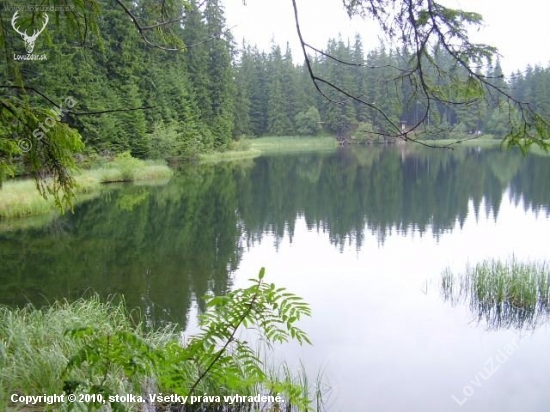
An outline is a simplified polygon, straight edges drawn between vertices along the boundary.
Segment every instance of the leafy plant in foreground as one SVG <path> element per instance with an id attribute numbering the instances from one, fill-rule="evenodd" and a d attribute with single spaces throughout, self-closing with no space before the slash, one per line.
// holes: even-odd
<path id="1" fill-rule="evenodd" d="M 126 410 L 127 406 L 114 396 L 119 392 L 109 382 L 112 374 L 129 383 L 135 395 L 140 393 L 144 400 L 154 393 L 172 394 L 189 398 L 197 393 L 202 399 L 191 405 L 162 405 L 175 410 L 219 410 L 236 410 L 246 406 L 242 404 L 223 406 L 223 396 L 238 394 L 242 396 L 261 394 L 280 395 L 286 404 L 287 411 L 292 407 L 302 410 L 309 410 L 308 390 L 285 374 L 281 377 L 268 373 L 259 351 L 255 351 L 238 333 L 244 329 L 253 329 L 258 332 L 260 340 L 270 345 L 294 340 L 301 344 L 310 342 L 306 334 L 295 325 L 302 317 L 311 315 L 310 306 L 299 297 L 282 288 L 264 282 L 265 271 L 262 267 L 257 279 L 251 279 L 252 285 L 247 288 L 234 290 L 225 296 L 207 296 L 206 312 L 199 316 L 200 332 L 194 336 L 184 345 L 176 335 L 155 345 L 142 338 L 136 333 L 124 330 L 106 334 L 93 327 L 70 330 L 68 334 L 83 343 L 80 349 L 69 361 L 64 375 L 65 391 L 69 393 L 101 394 L 114 410 Z M 100 409 L 101 402 L 89 401 L 88 410 Z M 76 379 L 71 378 L 76 371 L 86 378 Z"/>

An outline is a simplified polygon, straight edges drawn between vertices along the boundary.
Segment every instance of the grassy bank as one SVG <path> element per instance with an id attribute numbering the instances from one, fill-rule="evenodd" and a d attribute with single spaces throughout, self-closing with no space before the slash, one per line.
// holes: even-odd
<path id="1" fill-rule="evenodd" d="M 489 328 L 512 327 L 534 327 L 540 323 L 547 320 L 550 313 L 550 265 L 545 262 L 534 262 L 524 263 L 513 260 L 505 261 L 486 260 L 473 267 L 468 267 L 463 274 L 455 274 L 449 270 L 443 271 L 441 288 L 444 299 L 455 304 L 461 302 L 466 302 L 479 321 L 486 321 Z"/>
<path id="2" fill-rule="evenodd" d="M 287 153 L 326 150 L 333 150 L 337 148 L 339 144 L 333 136 L 273 136 L 245 140 L 238 142 L 229 150 L 225 152 L 218 152 L 199 155 L 200 162 L 213 162 L 237 160 L 257 157 L 263 154 L 276 153 Z M 467 147 L 493 147 L 498 146 L 503 142 L 499 139 L 495 139 L 492 135 L 483 135 L 474 138 L 470 135 L 465 135 L 454 139 L 450 138 L 446 139 L 422 139 L 418 142 L 439 147 L 450 147 L 454 148 Z M 537 147 L 532 147 L 531 152 L 539 154 L 547 154 L 543 150 Z M 416 143 L 410 142 L 409 146 L 414 147 Z M 418 144 L 417 146 L 421 148 L 425 146 Z M 382 147 L 379 144 L 372 147 Z"/>
<path id="3" fill-rule="evenodd" d="M 338 143 L 333 136 L 310 136 L 306 137 L 298 136 L 280 136 L 276 137 L 264 137 L 251 140 L 251 148 L 258 150 L 263 153 L 284 152 L 292 152 L 314 150 L 331 150 L 338 147 Z"/>
<path id="4" fill-rule="evenodd" d="M 112 161 L 96 168 L 79 172 L 75 175 L 76 185 L 76 203 L 95 197 L 99 193 L 103 184 L 118 182 L 140 182 L 166 179 L 172 176 L 173 172 L 169 167 L 161 163 L 144 161 L 125 156 L 121 156 Z M 36 187 L 35 181 L 31 179 L 7 181 L 0 190 L 0 220 L 19 218 L 50 213 L 56 211 L 56 206 L 51 196 L 46 199 L 40 195 Z"/>
<path id="5" fill-rule="evenodd" d="M 495 139 L 491 136 L 486 136 L 482 135 L 478 137 L 472 138 L 472 136 L 464 135 L 463 137 L 454 139 L 453 138 L 445 139 L 421 139 L 420 141 L 426 144 L 438 146 L 446 146 L 459 148 L 462 147 L 490 147 L 499 146 L 503 142 L 499 139 Z"/>
<path id="6" fill-rule="evenodd" d="M 224 161 L 229 161 L 247 159 L 251 159 L 259 156 L 263 153 L 260 150 L 249 148 L 242 150 L 231 150 L 223 152 L 219 152 L 204 154 L 199 155 L 199 161 L 201 162 L 208 163 Z"/>
<path id="7" fill-rule="evenodd" d="M 287 153 L 309 151 L 328 150 L 332 150 L 338 147 L 338 143 L 334 137 L 330 136 L 275 136 L 271 137 L 264 137 L 244 140 L 237 142 L 229 151 L 198 155 L 201 162 L 210 162 L 229 161 L 254 158 L 263 154 L 274 153 Z"/>
<path id="8" fill-rule="evenodd" d="M 270 316 L 280 319 L 281 315 L 274 312 L 265 315 L 234 311 L 252 306 L 262 310 L 273 309 L 273 303 L 285 303 L 295 314 L 303 312 L 304 302 L 300 307 L 293 301 L 272 295 L 274 290 L 259 278 L 251 288 L 237 290 L 224 297 L 210 298 L 207 313 L 199 319 L 200 332 L 183 342 L 176 326 L 170 326 L 154 330 L 146 330 L 136 312 L 129 313 L 123 303 L 103 302 L 96 296 L 71 303 L 60 301 L 40 310 L 30 306 L 20 309 L 0 308 L 0 410 L 30 410 L 28 405 L 11 403 L 12 394 L 31 395 L 74 393 L 79 400 L 82 394 L 95 394 L 103 397 L 80 402 L 80 407 L 89 410 L 105 410 L 107 404 L 114 410 L 144 411 L 145 401 L 109 400 L 109 396 L 132 394 L 147 399 L 153 394 L 188 396 L 208 394 L 211 398 L 200 400 L 191 405 L 187 402 L 185 411 L 212 410 L 239 411 L 262 405 L 250 400 L 228 404 L 223 396 L 245 396 L 268 395 L 278 399 L 264 404 L 262 410 L 302 411 L 314 398 L 320 405 L 321 395 L 317 389 L 311 388 L 303 369 L 296 374 L 287 367 L 271 367 L 263 350 L 250 348 L 247 342 L 240 340 L 235 333 L 240 326 L 256 322 L 267 322 L 268 329 L 258 328 L 268 345 L 298 331 L 294 339 L 300 341 L 304 333 L 292 326 L 293 320 L 283 329 L 265 317 Z M 151 402 L 154 410 L 182 410 L 181 402 L 164 400 Z M 32 410 L 69 410 L 67 402 L 49 405 L 41 399 Z"/>

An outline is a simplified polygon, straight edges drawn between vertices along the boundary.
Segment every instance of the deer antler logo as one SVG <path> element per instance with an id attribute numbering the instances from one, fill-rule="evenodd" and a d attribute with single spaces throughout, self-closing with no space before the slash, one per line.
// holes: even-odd
<path id="1" fill-rule="evenodd" d="M 49 20 L 48 14 L 44 14 L 44 24 L 40 30 L 34 30 L 33 35 L 29 36 L 26 31 L 22 32 L 16 26 L 16 21 L 18 17 L 18 10 L 14 14 L 11 22 L 14 29 L 19 35 L 21 35 L 25 43 L 25 47 L 28 54 L 32 53 L 35 45 L 35 41 L 45 28 Z"/>

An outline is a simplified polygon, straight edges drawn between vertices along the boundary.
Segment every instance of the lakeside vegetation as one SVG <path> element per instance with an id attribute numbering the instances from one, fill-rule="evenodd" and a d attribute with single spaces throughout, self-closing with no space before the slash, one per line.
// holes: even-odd
<path id="1" fill-rule="evenodd" d="M 338 147 L 338 142 L 334 136 L 269 136 L 251 140 L 251 147 L 264 153 L 283 152 L 306 151 L 331 150 Z"/>
<path id="2" fill-rule="evenodd" d="M 333 136 L 326 135 L 322 136 L 268 136 L 244 140 L 233 146 L 231 150 L 204 154 L 200 154 L 197 158 L 202 162 L 208 162 L 229 161 L 255 158 L 264 154 L 321 151 L 334 150 L 339 147 L 339 141 Z M 419 138 L 417 143 L 411 141 L 406 144 L 413 149 L 417 147 L 422 148 L 426 145 L 444 148 L 479 147 L 483 148 L 498 147 L 503 147 L 503 141 L 493 135 L 483 134 L 475 137 L 468 134 L 456 134 L 451 137 L 436 139 Z M 383 143 L 375 143 L 367 144 L 363 143 L 351 144 L 350 147 L 371 147 L 375 148 L 384 147 Z M 548 155 L 548 152 L 537 146 L 531 146 L 528 152 L 540 155 Z M 388 146 L 393 147 L 394 143 Z"/>
<path id="3" fill-rule="evenodd" d="M 233 145 L 231 150 L 199 155 L 200 162 L 212 162 L 237 160 L 257 157 L 264 154 L 277 153 L 286 153 L 312 151 L 333 150 L 339 146 L 338 141 L 332 136 L 268 136 L 264 137 L 241 140 L 239 144 Z"/>
<path id="4" fill-rule="evenodd" d="M 457 275 L 448 269 L 442 273 L 441 289 L 444 299 L 454 304 L 463 302 L 467 303 L 478 321 L 484 321 L 490 329 L 495 329 L 513 327 L 518 328 L 533 327 L 547 320 L 550 313 L 550 265 L 546 262 L 533 262 L 523 263 L 512 259 L 507 261 L 491 260 L 486 260 L 466 269 L 465 273 Z"/>
<path id="5" fill-rule="evenodd" d="M 133 158 L 129 153 L 123 153 L 109 161 L 105 161 L 92 165 L 91 169 L 78 171 L 74 176 L 76 184 L 75 188 L 76 202 L 80 202 L 98 196 L 104 184 L 111 183 L 136 182 L 165 180 L 173 176 L 173 172 L 165 163 L 158 161 L 145 161 Z M 35 179 L 25 179 L 23 180 L 14 180 L 6 182 L 1 189 L 0 204 L 0 220 L 27 217 L 55 212 L 59 207 L 53 196 L 44 197 L 37 189 Z"/>
<path id="6" fill-rule="evenodd" d="M 110 401 L 111 396 L 131 394 L 147 399 L 151 394 L 176 395 L 189 398 L 198 394 L 203 399 L 192 404 L 188 401 L 185 410 L 202 410 L 206 407 L 234 411 L 246 410 L 250 407 L 266 407 L 266 402 L 238 402 L 229 406 L 223 396 L 255 396 L 259 394 L 275 397 L 278 401 L 267 406 L 274 410 L 305 411 L 313 400 L 321 405 L 320 380 L 309 382 L 303 370 L 295 375 L 288 366 L 275 367 L 267 361 L 269 355 L 262 347 L 254 348 L 236 333 L 242 329 L 256 328 L 259 341 L 269 345 L 293 340 L 299 343 L 310 343 L 305 333 L 294 324 L 303 317 L 311 315 L 309 307 L 302 299 L 284 289 L 263 281 L 264 269 L 248 288 L 234 290 L 226 295 L 206 298 L 206 310 L 199 318 L 199 332 L 184 342 L 177 326 L 169 325 L 153 330 L 147 329 L 139 313 L 128 311 L 123 299 L 101 302 L 97 295 L 72 302 L 56 302 L 43 309 L 27 306 L 18 310 L 0 306 L 0 410 L 19 408 L 10 401 L 11 394 L 58 394 L 92 395 L 84 403 L 89 410 L 103 410 L 106 404 L 115 410 L 141 411 L 145 402 Z M 164 401 L 151 403 L 156 410 L 183 410 L 181 403 Z M 41 401 L 37 406 L 41 410 L 71 410 L 70 403 L 48 405 Z"/>
<path id="7" fill-rule="evenodd" d="M 180 303 L 191 272 L 198 274 L 191 290 L 214 289 L 214 278 L 229 289 L 234 286 L 228 274 L 236 270 L 248 247 L 262 237 L 267 226 L 276 239 L 295 230 L 296 215 L 305 217 L 309 229 L 329 231 L 331 243 L 364 242 L 367 230 L 380 233 L 379 245 L 392 230 L 441 232 L 466 219 L 470 202 L 490 205 L 496 218 L 503 190 L 485 193 L 484 186 L 500 189 L 520 170 L 520 162 L 506 163 L 498 158 L 489 165 L 477 166 L 482 154 L 459 165 L 446 159 L 389 150 L 341 151 L 329 156 L 339 143 L 332 137 L 301 137 L 330 133 L 341 139 L 365 140 L 365 130 L 379 136 L 394 136 L 418 123 L 447 128 L 460 127 L 463 134 L 489 132 L 517 145 L 549 147 L 550 69 L 538 69 L 506 79 L 492 46 L 470 43 L 465 26 L 481 24 L 481 16 L 423 1 L 395 3 L 407 6 L 393 17 L 381 3 L 367 7 L 386 33 L 416 33 L 395 43 L 366 51 L 359 34 L 354 41 L 330 38 L 324 50 L 308 49 L 301 37 L 305 61 L 295 65 L 290 47 L 283 50 L 273 41 L 271 51 L 264 52 L 244 42 L 239 50 L 226 22 L 223 1 L 184 0 L 115 2 L 89 0 L 50 14 L 52 25 L 47 14 L 37 10 L 12 17 L 13 30 L 0 30 L 5 59 L 0 60 L 0 222 L 32 216 L 50 216 L 101 194 L 106 183 L 165 182 L 174 173 L 167 165 L 149 159 L 171 162 L 197 158 L 204 162 L 242 160 L 242 174 L 213 166 L 158 190 L 130 187 L 100 201 L 81 206 L 82 218 L 45 241 L 37 232 L 15 233 L 24 240 L 18 243 L 3 235 L 2 283 L 10 299 L 27 298 L 20 288 L 32 279 L 34 294 L 45 294 L 67 272 L 87 287 L 96 273 L 109 291 L 120 285 L 136 290 L 147 283 L 139 297 L 147 305 Z M 201 332 L 184 344 L 175 326 L 151 331 L 122 304 L 102 303 L 96 298 L 70 303 L 54 303 L 50 308 L 0 309 L 0 408 L 10 408 L 8 393 L 146 394 L 211 395 L 188 408 L 162 403 L 157 410 L 206 410 L 219 395 L 283 394 L 285 401 L 271 405 L 273 410 L 306 410 L 311 401 L 307 375 L 297 376 L 288 369 L 270 368 L 258 351 L 236 337 L 236 330 L 255 324 L 266 343 L 294 340 L 308 342 L 307 336 L 293 325 L 310 310 L 299 298 L 263 282 L 263 269 L 252 287 L 211 298 L 199 308 Z M 31 60 L 14 61 L 23 46 L 16 33 L 25 32 L 42 20 L 44 33 L 35 50 L 49 57 L 40 64 Z M 527 323 L 533 313 L 530 299 L 483 303 L 478 295 L 477 313 L 496 307 Z M 315 158 L 300 154 L 293 166 L 265 158 L 249 161 L 263 153 L 309 152 L 326 151 Z M 112 163 L 100 163 L 73 175 L 79 153 L 93 156 L 116 155 Z M 536 184 L 545 177 L 531 174 L 532 204 L 541 204 L 548 185 L 539 191 Z M 360 15 L 368 0 L 344 1 L 349 16 Z M 109 400 L 111 410 L 142 410 L 146 406 Z M 99 397 L 87 402 L 88 410 L 104 410 Z M 271 136 L 249 142 L 239 140 L 241 135 Z M 219 407 L 227 412 L 262 406 Z M 160 269 L 174 276 L 161 285 Z M 7 181 L 24 176 L 36 176 L 36 181 Z M 154 299 L 148 292 L 156 287 L 161 291 Z M 9 14 L 2 17 L 3 27 L 9 27 Z M 76 292 L 66 286 L 61 296 Z M 62 257 L 56 248 L 67 244 Z M 43 6 L 54 5 L 55 0 L 44 0 Z M 57 405 L 38 408 L 57 410 Z"/>

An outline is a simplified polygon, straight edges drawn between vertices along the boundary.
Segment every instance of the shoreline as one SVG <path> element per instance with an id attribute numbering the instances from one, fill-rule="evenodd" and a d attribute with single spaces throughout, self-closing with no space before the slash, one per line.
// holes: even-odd
<path id="1" fill-rule="evenodd" d="M 199 163 L 212 163 L 230 161 L 245 159 L 252 159 L 266 154 L 279 153 L 289 153 L 309 151 L 332 150 L 336 149 L 339 145 L 337 140 L 331 136 L 266 136 L 247 140 L 242 144 L 243 150 L 238 148 L 224 152 L 218 152 L 199 155 Z"/>
<path id="2" fill-rule="evenodd" d="M 300 136 L 268 136 L 247 140 L 243 149 L 236 149 L 225 152 L 218 152 L 199 155 L 199 163 L 212 163 L 245 159 L 252 159 L 266 154 L 285 153 L 295 153 L 311 151 L 332 150 L 336 149 L 340 146 L 337 140 L 332 136 L 308 136 L 304 137 Z M 417 146 L 421 147 L 425 144 L 444 147 L 448 145 L 452 148 L 469 147 L 477 146 L 486 147 L 501 145 L 501 140 L 481 136 L 480 138 L 473 139 L 469 136 L 465 134 L 464 139 L 435 139 L 431 140 L 423 139 L 408 144 L 412 147 Z M 381 144 L 364 145 L 366 144 L 354 144 L 346 147 L 385 147 Z"/>
<path id="3" fill-rule="evenodd" d="M 106 187 L 114 183 L 139 183 L 170 179 L 174 173 L 169 167 L 158 162 L 144 161 L 131 158 L 129 163 L 127 158 L 123 162 L 116 160 L 99 167 L 78 172 L 74 176 L 76 182 L 74 205 L 98 196 Z M 38 191 L 34 179 L 8 180 L 0 190 L 0 223 L 4 224 L 18 222 L 29 218 L 59 211 L 55 203 L 53 196 L 49 195 L 46 200 Z"/>
<path id="4" fill-rule="evenodd" d="M 118 183 L 148 184 L 161 181 L 167 182 L 175 172 L 163 162 L 137 159 L 120 155 L 107 163 L 98 163 L 95 167 L 78 172 L 75 176 L 77 186 L 75 190 L 75 205 L 98 196 L 109 184 Z M 332 136 L 285 136 L 277 137 L 269 136 L 238 142 L 233 150 L 198 155 L 199 164 L 249 160 L 267 154 L 298 153 L 312 151 L 332 151 L 339 147 L 338 141 Z M 0 190 L 0 231 L 8 230 L 21 225 L 15 224 L 39 216 L 54 215 L 59 211 L 51 195 L 45 200 L 38 192 L 34 179 L 8 180 Z M 444 139 L 422 140 L 418 143 L 410 142 L 409 147 L 423 147 L 421 143 L 451 148 L 470 147 L 493 147 L 502 145 L 502 140 L 482 136 L 475 139 Z M 543 150 L 533 146 L 528 152 L 539 155 L 549 155 Z M 353 145 L 352 147 L 371 147 L 367 145 Z M 383 147 L 379 144 L 372 147 Z"/>

